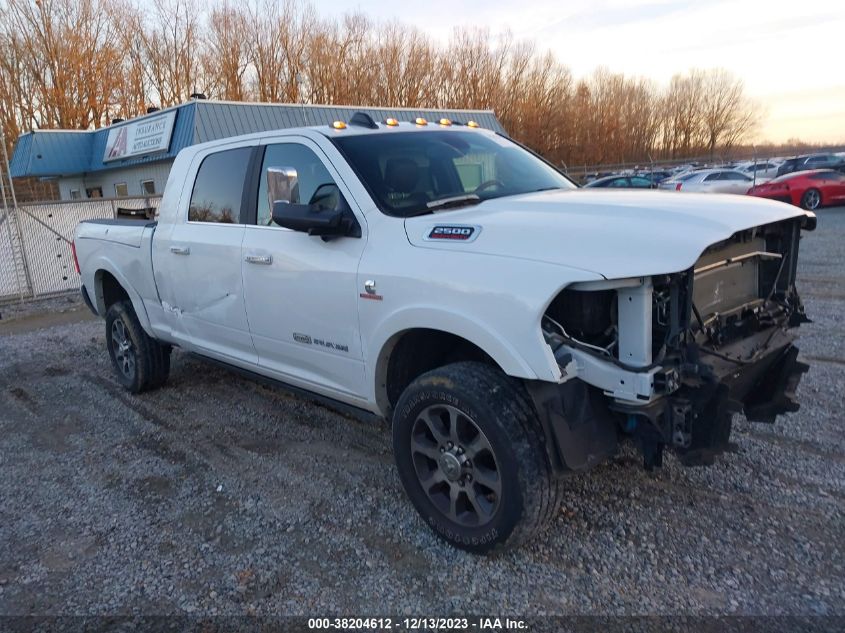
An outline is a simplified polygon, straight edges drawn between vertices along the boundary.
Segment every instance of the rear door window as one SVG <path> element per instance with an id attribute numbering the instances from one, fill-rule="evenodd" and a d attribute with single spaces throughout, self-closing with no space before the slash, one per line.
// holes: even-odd
<path id="1" fill-rule="evenodd" d="M 241 224 L 241 211 L 245 180 L 253 147 L 244 147 L 223 151 L 208 155 L 201 163 L 193 188 L 188 217 L 189 221 L 228 224 Z"/>

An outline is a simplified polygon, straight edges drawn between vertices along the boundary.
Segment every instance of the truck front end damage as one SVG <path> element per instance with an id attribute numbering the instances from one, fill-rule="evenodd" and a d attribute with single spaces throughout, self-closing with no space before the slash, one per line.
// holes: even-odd
<path id="1" fill-rule="evenodd" d="M 660 466 L 664 447 L 674 450 L 685 465 L 708 464 L 728 447 L 733 414 L 742 412 L 750 421 L 773 422 L 778 414 L 798 410 L 794 391 L 808 366 L 797 359 L 795 327 L 807 320 L 795 286 L 800 229 L 814 229 L 815 216 L 809 215 L 740 231 L 725 240 L 708 247 L 691 269 L 671 274 L 574 284 L 563 290 L 550 304 L 541 321 L 544 338 L 552 350 L 561 372 L 559 384 L 533 382 L 528 386 L 545 426 L 553 460 L 562 471 L 582 470 L 614 453 L 619 436 L 634 436 L 642 448 L 645 467 Z"/>

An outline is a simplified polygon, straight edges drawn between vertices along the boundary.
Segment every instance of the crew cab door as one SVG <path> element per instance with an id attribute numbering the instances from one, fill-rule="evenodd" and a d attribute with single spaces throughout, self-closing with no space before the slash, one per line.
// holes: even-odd
<path id="1" fill-rule="evenodd" d="M 198 153 L 191 164 L 179 204 L 178 215 L 172 225 L 157 233 L 153 243 L 156 281 L 165 315 L 174 340 L 188 349 L 243 366 L 255 366 L 257 359 L 246 317 L 241 266 L 245 226 L 241 216 L 245 183 L 253 153 L 259 144 L 256 140 L 249 146 L 219 147 Z"/>
<path id="2" fill-rule="evenodd" d="M 337 172 L 318 145 L 309 139 L 293 136 L 265 143 L 256 177 L 252 211 L 245 232 L 243 247 L 243 277 L 247 317 L 262 373 L 269 373 L 283 381 L 330 395 L 361 398 L 365 395 L 363 358 L 358 317 L 358 302 L 361 289 L 357 288 L 356 274 L 366 239 L 366 228 L 363 217 Z M 299 201 L 307 204 L 320 186 L 335 184 L 361 224 L 362 237 L 336 237 L 327 241 L 320 237 L 280 227 L 272 222 L 266 174 L 270 167 L 296 170 L 298 179 Z"/>

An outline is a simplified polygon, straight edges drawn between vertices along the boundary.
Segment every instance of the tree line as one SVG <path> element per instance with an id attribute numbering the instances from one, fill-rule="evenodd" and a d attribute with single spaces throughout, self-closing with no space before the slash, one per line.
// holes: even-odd
<path id="1" fill-rule="evenodd" d="M 589 76 L 577 79 L 563 62 L 534 44 L 479 28 L 457 27 L 444 45 L 417 28 L 397 21 L 378 21 L 358 12 L 335 17 L 321 15 L 305 0 L 251 0 L 247 3 L 220 3 L 209 7 L 198 0 L 153 0 L 143 4 L 129 0 L 0 0 L 0 124 L 9 143 L 29 129 L 59 128 L 88 129 L 106 125 L 113 119 L 142 115 L 149 106 L 165 107 L 187 101 L 194 92 L 224 100 L 427 108 L 492 109 L 510 135 L 556 163 L 569 166 L 652 160 L 727 152 L 752 136 L 760 117 L 759 108 L 745 95 L 742 82 L 723 69 L 694 69 L 672 78 L 668 85 L 599 69 Z"/>

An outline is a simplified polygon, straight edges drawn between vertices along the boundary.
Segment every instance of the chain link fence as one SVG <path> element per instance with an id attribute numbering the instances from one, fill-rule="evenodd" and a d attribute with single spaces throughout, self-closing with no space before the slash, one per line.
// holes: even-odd
<path id="1" fill-rule="evenodd" d="M 17 209 L 11 204 L 0 208 L 0 302 L 37 298 L 74 290 L 80 288 L 80 278 L 74 267 L 71 245 L 76 225 L 83 220 L 121 218 L 145 220 L 156 213 L 161 197 L 105 199 L 18 204 Z"/>

